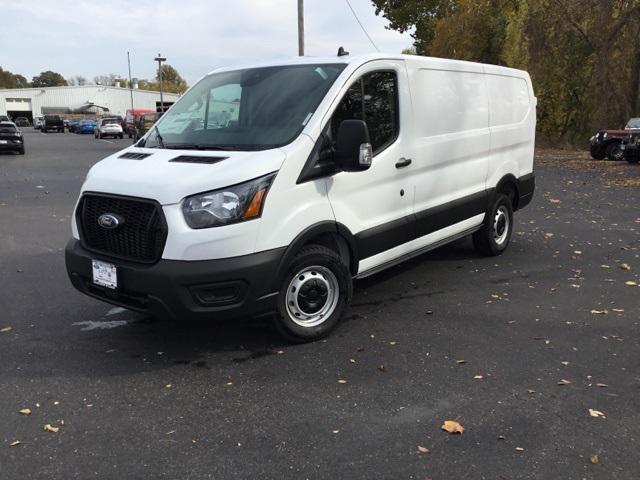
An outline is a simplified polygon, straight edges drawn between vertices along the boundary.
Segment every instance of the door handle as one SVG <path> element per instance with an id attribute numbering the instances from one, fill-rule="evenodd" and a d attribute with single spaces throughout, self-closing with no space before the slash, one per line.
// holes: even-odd
<path id="1" fill-rule="evenodd" d="M 398 162 L 395 165 L 396 168 L 402 168 L 408 166 L 412 163 L 412 160 L 407 158 L 403 158 L 405 157 L 401 158 L 400 158 Z"/>

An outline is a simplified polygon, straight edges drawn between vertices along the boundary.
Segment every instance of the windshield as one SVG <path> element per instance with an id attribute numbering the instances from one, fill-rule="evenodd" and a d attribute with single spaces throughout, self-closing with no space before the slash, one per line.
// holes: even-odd
<path id="1" fill-rule="evenodd" d="M 300 133 L 335 80 L 345 67 L 344 63 L 343 64 L 295 65 L 246 69 L 209 75 L 187 92 L 158 122 L 144 142 L 143 146 L 153 148 L 174 148 L 222 150 L 262 150 L 287 145 Z"/>
<path id="2" fill-rule="evenodd" d="M 633 129 L 640 128 L 640 118 L 631 118 L 627 124 L 625 128 L 629 129 Z"/>
<path id="3" fill-rule="evenodd" d="M 104 119 L 106 120 L 102 120 L 102 125 L 113 124 L 117 124 L 119 123 L 117 119 Z"/>
<path id="4" fill-rule="evenodd" d="M 14 132 L 17 130 L 15 126 L 10 124 L 0 124 L 0 130 L 3 131 Z"/>

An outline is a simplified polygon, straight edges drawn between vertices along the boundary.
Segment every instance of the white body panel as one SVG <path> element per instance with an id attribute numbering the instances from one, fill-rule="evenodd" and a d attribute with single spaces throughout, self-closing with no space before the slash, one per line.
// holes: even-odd
<path id="1" fill-rule="evenodd" d="M 305 63 L 348 63 L 309 120 L 298 137 L 282 148 L 254 152 L 173 150 L 130 147 L 125 151 L 152 154 L 141 161 L 118 158 L 123 152 L 111 156 L 91 168 L 82 190 L 153 199 L 162 205 L 168 227 L 168 236 L 162 258 L 178 260 L 207 260 L 240 256 L 290 245 L 306 229 L 323 222 L 339 222 L 356 237 L 361 233 L 493 188 L 506 174 L 518 178 L 533 171 L 533 152 L 535 129 L 535 99 L 528 74 L 521 71 L 457 61 L 421 57 L 377 54 L 360 57 L 345 57 L 325 59 L 307 58 L 270 63 L 263 66 Z M 354 173 L 341 172 L 324 178 L 298 183 L 298 178 L 320 134 L 347 89 L 360 76 L 378 69 L 397 73 L 400 129 L 396 140 L 374 157 L 370 170 Z M 182 201 L 189 196 L 241 183 L 273 172 L 277 173 L 265 200 L 261 218 L 226 226 L 193 230 L 187 224 L 181 212 Z M 484 215 L 475 213 L 452 224 L 360 260 L 359 273 L 365 272 L 481 225 Z M 222 161 L 212 164 L 194 164 L 169 162 L 178 155 L 227 157 Z M 411 158 L 412 164 L 399 170 L 395 163 L 402 158 Z M 78 238 L 78 228 L 73 224 L 74 237 Z"/>

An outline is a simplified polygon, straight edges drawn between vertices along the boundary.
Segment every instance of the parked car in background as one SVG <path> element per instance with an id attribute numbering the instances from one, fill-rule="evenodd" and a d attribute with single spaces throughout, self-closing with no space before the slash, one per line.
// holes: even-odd
<path id="1" fill-rule="evenodd" d="M 64 124 L 62 118 L 58 115 L 45 115 L 41 128 L 42 132 L 56 131 L 59 133 L 64 133 Z"/>
<path id="2" fill-rule="evenodd" d="M 155 113 L 155 110 L 145 109 L 128 109 L 126 113 L 124 121 L 125 123 L 124 131 L 128 136 L 129 138 L 133 138 L 135 134 L 135 122 L 139 121 L 139 117 L 144 114 L 151 113 Z"/>
<path id="3" fill-rule="evenodd" d="M 75 132 L 78 125 L 79 125 L 80 121 L 81 120 L 75 119 L 71 119 L 73 120 L 70 120 L 67 127 L 69 132 Z"/>
<path id="4" fill-rule="evenodd" d="M 590 151 L 591 157 L 597 160 L 601 160 L 605 158 L 618 161 L 624 159 L 624 151 L 622 147 L 623 143 L 628 135 L 635 132 L 640 132 L 640 117 L 635 118 L 631 118 L 623 129 L 613 130 L 602 130 L 593 135 L 590 140 Z"/>
<path id="5" fill-rule="evenodd" d="M 124 136 L 122 127 L 118 118 L 105 118 L 98 120 L 94 133 L 96 139 L 101 139 L 105 137 L 122 138 Z"/>
<path id="6" fill-rule="evenodd" d="M 640 163 L 640 129 L 638 129 L 629 134 L 622 147 L 624 152 L 624 158 L 627 162 L 632 163 Z"/>
<path id="7" fill-rule="evenodd" d="M 0 151 L 13 151 L 23 155 L 25 152 L 24 136 L 13 122 L 4 121 L 0 121 Z"/>
<path id="8" fill-rule="evenodd" d="M 38 116 L 34 117 L 34 124 L 33 122 L 34 129 L 38 130 L 41 129 L 44 119 L 44 117 L 42 116 Z"/>
<path id="9" fill-rule="evenodd" d="M 11 119 L 6 115 L 0 115 L 0 122 L 11 122 Z"/>
<path id="10" fill-rule="evenodd" d="M 73 132 L 80 134 L 91 134 L 95 133 L 95 131 L 97 124 L 95 120 L 84 119 L 86 120 L 81 120 L 75 128 Z"/>
<path id="11" fill-rule="evenodd" d="M 14 123 L 19 127 L 26 127 L 30 125 L 29 119 L 26 117 L 17 117 Z"/>
<path id="12" fill-rule="evenodd" d="M 145 135 L 162 115 L 161 111 L 154 113 L 146 113 L 140 116 L 138 121 L 135 124 L 135 131 L 134 138 L 136 142 Z"/>

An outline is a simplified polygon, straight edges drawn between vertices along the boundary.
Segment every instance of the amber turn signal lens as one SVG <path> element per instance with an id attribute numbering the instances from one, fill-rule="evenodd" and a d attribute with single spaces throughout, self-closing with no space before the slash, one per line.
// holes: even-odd
<path id="1" fill-rule="evenodd" d="M 266 193 L 266 188 L 258 191 L 255 194 L 249 205 L 242 216 L 245 220 L 258 217 L 260 215 L 262 207 L 262 203 Z"/>

